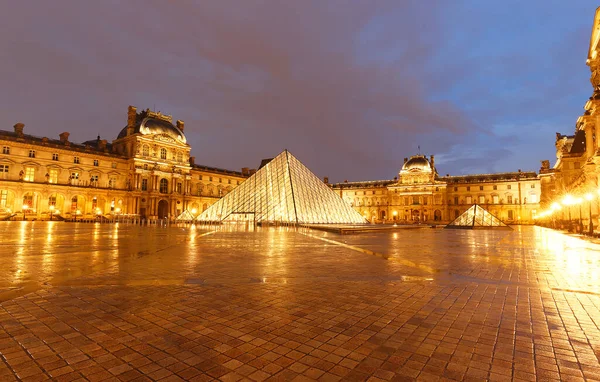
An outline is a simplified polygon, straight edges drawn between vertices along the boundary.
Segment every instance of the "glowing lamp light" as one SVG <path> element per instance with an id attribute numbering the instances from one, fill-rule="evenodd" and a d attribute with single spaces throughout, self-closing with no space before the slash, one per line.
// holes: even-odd
<path id="1" fill-rule="evenodd" d="M 563 204 L 569 206 L 575 204 L 576 202 L 576 200 L 572 195 L 568 194 L 563 198 L 562 203 Z"/>
<path id="2" fill-rule="evenodd" d="M 396 216 L 397 215 L 397 211 L 393 211 L 393 215 Z"/>
<path id="3" fill-rule="evenodd" d="M 52 206 L 49 206 L 50 211 L 54 211 L 55 210 L 55 206 L 54 205 L 50 205 Z"/>
<path id="4" fill-rule="evenodd" d="M 24 211 L 28 210 L 29 206 L 26 204 L 25 203 L 22 207 L 22 208 Z"/>
<path id="5" fill-rule="evenodd" d="M 585 199 L 589 201 L 591 201 L 593 199 L 593 195 L 590 193 L 586 193 L 585 195 Z"/>
<path id="6" fill-rule="evenodd" d="M 120 213 L 121 212 L 121 208 L 116 208 L 115 211 L 116 213 Z"/>
<path id="7" fill-rule="evenodd" d="M 194 207 L 191 211 L 192 214 L 196 214 L 197 213 L 197 209 L 195 208 Z"/>
<path id="8" fill-rule="evenodd" d="M 551 205 L 552 212 L 553 211 L 559 211 L 561 209 L 561 205 L 558 203 L 556 202 Z"/>
<path id="9" fill-rule="evenodd" d="M 99 208 L 96 212 L 97 215 L 102 215 L 102 212 Z"/>
<path id="10" fill-rule="evenodd" d="M 79 215 L 81 214 L 81 211 L 80 210 L 76 210 L 76 214 Z"/>

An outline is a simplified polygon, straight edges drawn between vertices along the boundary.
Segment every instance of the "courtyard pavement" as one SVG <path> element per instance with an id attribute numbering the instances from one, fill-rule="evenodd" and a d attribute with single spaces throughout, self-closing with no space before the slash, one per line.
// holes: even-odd
<path id="1" fill-rule="evenodd" d="M 541 227 L 516 227 L 514 231 L 471 231 L 422 228 L 342 236 L 308 229 L 272 228 L 247 231 L 218 227 L 145 227 L 122 225 L 49 222 L 0 222 L 0 380 L 51 380 L 261 381 L 265 380 L 376 381 L 447 380 L 600 381 L 600 246 Z"/>

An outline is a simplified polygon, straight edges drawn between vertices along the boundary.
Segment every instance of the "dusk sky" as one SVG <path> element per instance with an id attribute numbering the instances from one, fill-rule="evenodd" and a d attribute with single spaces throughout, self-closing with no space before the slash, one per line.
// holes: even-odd
<path id="1" fill-rule="evenodd" d="M 280 1 L 228 0 L 206 1 L 4 1 L 0 17 L 0 67 L 2 90 L 0 97 L 0 129 L 11 130 L 16 121 L 25 123 L 25 133 L 56 138 L 63 131 L 71 132 L 71 141 L 80 142 L 100 136 L 112 142 L 126 122 L 128 105 L 154 109 L 185 121 L 185 134 L 198 164 L 238 170 L 242 167 L 257 167 L 262 158 L 273 157 L 286 148 L 320 177 L 329 176 L 330 181 L 391 179 L 396 176 L 405 158 L 418 152 L 435 155 L 438 173 L 451 175 L 539 169 L 542 158 L 555 162 L 555 132 L 574 134 L 575 123 L 592 91 L 585 62 L 597 0 L 511 1 L 375 1 Z"/>

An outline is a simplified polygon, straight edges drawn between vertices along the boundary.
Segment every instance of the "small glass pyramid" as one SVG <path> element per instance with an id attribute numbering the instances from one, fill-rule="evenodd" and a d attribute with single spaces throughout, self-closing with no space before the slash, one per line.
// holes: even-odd
<path id="1" fill-rule="evenodd" d="M 248 222 L 274 224 L 363 224 L 367 222 L 363 217 L 309 170 L 296 158 L 285 149 L 282 153 L 265 164 L 254 174 L 198 216 L 196 220 L 203 222 Z"/>
<path id="2" fill-rule="evenodd" d="M 475 204 L 446 226 L 445 228 L 466 229 L 488 229 L 492 228 L 509 229 L 513 229 L 479 205 Z"/>
<path id="3" fill-rule="evenodd" d="M 185 221 L 190 222 L 194 220 L 194 218 L 192 214 L 188 210 L 184 210 L 176 219 L 176 221 Z"/>

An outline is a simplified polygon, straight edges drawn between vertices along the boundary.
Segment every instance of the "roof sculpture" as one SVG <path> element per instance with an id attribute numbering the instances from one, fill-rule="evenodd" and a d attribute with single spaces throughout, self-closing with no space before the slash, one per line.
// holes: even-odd
<path id="1" fill-rule="evenodd" d="M 461 229 L 513 229 L 479 205 L 475 204 L 468 209 L 445 227 L 446 228 Z"/>
<path id="2" fill-rule="evenodd" d="M 289 151 L 285 150 L 276 157 L 266 163 L 254 174 L 198 216 L 196 220 L 204 222 L 245 221 L 252 221 L 256 223 L 287 224 L 360 224 L 367 223 L 366 219 L 359 214 L 336 193 L 318 178 L 295 157 Z"/>

